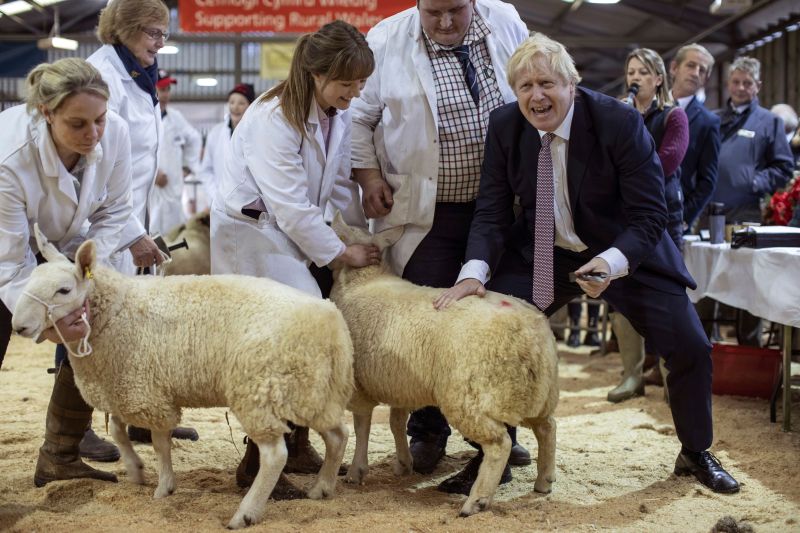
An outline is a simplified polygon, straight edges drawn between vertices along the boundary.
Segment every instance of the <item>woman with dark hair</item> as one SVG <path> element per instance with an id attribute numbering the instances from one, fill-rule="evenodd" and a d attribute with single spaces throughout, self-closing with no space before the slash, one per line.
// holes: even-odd
<path id="1" fill-rule="evenodd" d="M 374 68 L 373 55 L 364 37 L 352 25 L 337 20 L 299 39 L 293 57 L 288 78 L 261 96 L 248 109 L 233 133 L 213 204 L 211 222 L 211 274 L 233 273 L 271 278 L 319 297 L 327 297 L 333 281 L 328 265 L 335 260 L 356 267 L 379 263 L 379 251 L 373 246 L 345 245 L 328 225 L 336 211 L 341 211 L 348 224 L 366 226 L 356 185 L 350 178 L 350 101 L 357 97 Z M 289 456 L 285 472 L 317 472 L 322 460 L 308 442 L 308 428 L 296 427 L 287 439 Z M 250 441 L 245 456 L 236 473 L 239 486 L 249 486 L 258 469 L 258 451 Z M 271 497 L 292 498 L 300 495 L 282 475 Z"/>
<path id="2" fill-rule="evenodd" d="M 682 249 L 683 219 L 683 200 L 680 177 L 680 166 L 688 148 L 689 136 L 688 118 L 682 108 L 673 102 L 669 88 L 666 70 L 662 59 L 654 50 L 641 48 L 633 51 L 628 55 L 625 66 L 627 92 L 634 84 L 639 88 L 632 103 L 642 115 L 646 126 L 654 140 L 665 178 L 665 196 L 668 214 L 667 231 L 678 249 Z M 643 370 L 645 358 L 645 347 L 643 338 L 636 332 L 628 320 L 619 313 L 613 313 L 611 320 L 613 329 L 616 334 L 624 370 L 620 384 L 608 393 L 607 400 L 616 403 L 644 394 Z M 653 372 L 657 372 L 659 367 L 657 363 Z"/>
<path id="3" fill-rule="evenodd" d="M 202 181 L 209 206 L 216 194 L 217 185 L 220 180 L 224 168 L 224 155 L 234 131 L 241 120 L 245 112 L 255 99 L 255 94 L 253 85 L 245 83 L 239 83 L 228 93 L 227 110 L 223 121 L 215 125 L 209 132 L 206 139 L 204 151 L 198 178 Z"/>

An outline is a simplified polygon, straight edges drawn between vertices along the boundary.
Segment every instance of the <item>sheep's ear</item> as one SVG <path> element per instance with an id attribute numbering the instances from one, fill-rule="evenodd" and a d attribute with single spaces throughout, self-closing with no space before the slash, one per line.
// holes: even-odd
<path id="1" fill-rule="evenodd" d="M 96 244 L 91 240 L 87 240 L 79 247 L 76 253 L 75 260 L 76 269 L 78 272 L 79 279 L 92 279 L 94 270 L 96 265 Z"/>
<path id="2" fill-rule="evenodd" d="M 38 224 L 38 222 L 34 224 L 34 233 L 37 246 L 41 254 L 48 262 L 69 261 L 64 255 L 60 253 L 56 247 L 50 243 L 41 231 Z"/>
<path id="3" fill-rule="evenodd" d="M 373 242 L 381 251 L 397 242 L 404 232 L 404 226 L 398 226 L 376 233 L 373 239 Z"/>

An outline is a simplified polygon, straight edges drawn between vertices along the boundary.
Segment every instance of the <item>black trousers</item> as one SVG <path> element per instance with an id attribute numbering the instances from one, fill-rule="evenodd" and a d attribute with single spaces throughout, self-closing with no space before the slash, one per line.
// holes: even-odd
<path id="1" fill-rule="evenodd" d="M 682 286 L 675 282 L 674 291 L 669 292 L 651 287 L 631 277 L 627 276 L 611 282 L 601 297 L 626 317 L 656 353 L 664 358 L 669 374 L 667 380 L 672 414 L 678 438 L 686 449 L 698 452 L 708 449 L 713 439 L 711 396 L 712 363 L 710 355 L 711 346 L 698 317 Z M 509 250 L 505 253 L 488 286 L 492 290 L 522 298 L 531 303 L 532 285 L 531 267 L 517 252 Z M 556 248 L 554 256 L 554 278 L 555 300 L 544 312 L 549 316 L 582 291 L 576 283 L 569 282 L 568 275 L 587 262 L 592 257 Z"/>
<path id="2" fill-rule="evenodd" d="M 4 303 L 0 301 L 0 369 L 2 365 L 7 348 L 10 341 L 10 337 L 12 332 L 12 315 Z"/>

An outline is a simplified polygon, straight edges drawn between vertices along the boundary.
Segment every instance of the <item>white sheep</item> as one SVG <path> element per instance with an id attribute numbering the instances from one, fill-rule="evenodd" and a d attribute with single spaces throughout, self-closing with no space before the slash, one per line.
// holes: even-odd
<path id="1" fill-rule="evenodd" d="M 345 268 L 335 271 L 331 297 L 347 321 L 354 347 L 354 370 L 356 390 L 348 407 L 353 412 L 356 437 L 355 455 L 346 478 L 347 482 L 362 483 L 368 469 L 367 452 L 371 414 L 377 403 L 390 405 L 390 425 L 395 441 L 397 455 L 394 470 L 397 475 L 412 473 L 412 460 L 405 432 L 409 412 L 425 406 L 437 406 L 452 425 L 466 437 L 480 444 L 485 454 L 477 479 L 459 514 L 467 517 L 490 506 L 509 455 L 511 443 L 504 424 L 531 427 L 538 441 L 538 475 L 534 487 L 537 492 L 550 492 L 555 476 L 556 423 L 552 415 L 558 400 L 556 344 L 546 317 L 534 307 L 516 298 L 489 292 L 483 298 L 471 297 L 459 301 L 442 311 L 435 310 L 432 302 L 443 290 L 415 285 L 394 275 L 385 264 L 358 269 Z M 332 226 L 345 243 L 375 244 L 382 250 L 396 241 L 402 233 L 402 228 L 395 228 L 373 235 L 361 229 L 347 227 L 338 215 Z"/>
<path id="2" fill-rule="evenodd" d="M 194 274 L 199 275 L 210 274 L 210 215 L 209 210 L 204 210 L 191 217 L 186 223 L 176 227 L 164 236 L 165 241 L 171 245 L 186 240 L 188 247 L 177 249 L 171 252 L 171 261 L 164 265 L 164 271 L 166 275 L 185 275 Z"/>
<path id="3" fill-rule="evenodd" d="M 262 520 L 266 503 L 288 456 L 283 436 L 288 431 L 287 420 L 320 432 L 327 451 L 317 480 L 307 495 L 314 500 L 332 495 L 349 433 L 342 421 L 345 406 L 353 390 L 352 346 L 343 316 L 330 301 L 321 300 L 271 280 L 236 276 L 127 277 L 96 264 L 95 245 L 91 240 L 79 246 L 73 265 L 34 228 L 41 252 L 48 262 L 35 268 L 13 315 L 13 328 L 21 335 L 35 339 L 47 327 L 88 300 L 91 313 L 90 356 L 69 355 L 77 386 L 88 403 L 111 414 L 111 433 L 120 448 L 126 469 L 133 482 L 143 484 L 143 464 L 127 437 L 126 423 L 150 429 L 159 465 L 159 481 L 153 497 L 160 498 L 172 494 L 176 484 L 170 456 L 170 431 L 179 424 L 182 408 L 228 406 L 259 449 L 261 469 L 227 527 L 236 529 Z"/>

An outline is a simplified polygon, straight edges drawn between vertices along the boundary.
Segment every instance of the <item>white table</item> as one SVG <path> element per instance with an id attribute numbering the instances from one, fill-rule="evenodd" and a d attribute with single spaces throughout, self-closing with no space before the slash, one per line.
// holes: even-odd
<path id="1" fill-rule="evenodd" d="M 728 243 L 713 245 L 706 242 L 684 242 L 684 259 L 690 273 L 697 283 L 697 289 L 688 291 L 689 298 L 696 303 L 701 297 L 709 297 L 733 307 L 746 310 L 752 314 L 783 325 L 783 409 L 784 415 L 783 430 L 790 431 L 791 390 L 790 385 L 792 342 L 792 327 L 800 327 L 800 248 L 732 249 Z"/>

